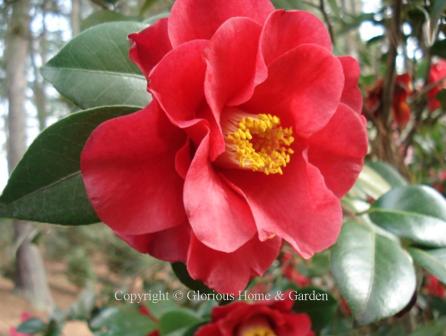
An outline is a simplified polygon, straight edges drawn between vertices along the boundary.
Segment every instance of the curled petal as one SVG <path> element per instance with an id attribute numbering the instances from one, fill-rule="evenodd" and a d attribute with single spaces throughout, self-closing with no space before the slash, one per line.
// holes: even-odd
<path id="1" fill-rule="evenodd" d="M 175 153 L 184 142 L 184 135 L 168 121 L 156 103 L 154 102 L 144 109 L 129 115 L 111 119 L 101 124 L 93 131 L 84 148 L 81 155 L 81 171 L 88 196 L 99 218 L 117 232 L 133 235 L 157 232 L 182 224 L 186 221 L 182 198 L 183 181 L 175 170 Z"/>
<path id="2" fill-rule="evenodd" d="M 172 47 L 167 31 L 168 19 L 164 18 L 140 32 L 129 35 L 129 39 L 133 42 L 129 52 L 130 59 L 139 67 L 146 77 L 147 77 L 152 69 Z"/>
<path id="3" fill-rule="evenodd" d="M 353 185 L 362 168 L 364 162 L 364 158 L 367 153 L 368 143 L 364 117 L 360 115 L 344 104 L 340 104 L 339 108 L 333 117 L 325 127 L 308 139 L 309 152 L 308 150 L 309 161 L 313 164 L 318 167 L 324 177 L 326 185 L 339 197 L 342 197 Z"/>
<path id="4" fill-rule="evenodd" d="M 246 0 L 242 1 L 238 0 L 177 0 L 172 8 L 169 20 L 169 35 L 173 45 L 175 46 L 188 41 L 196 39 L 209 39 L 223 22 L 232 17 L 247 17 L 252 19 L 260 24 L 262 24 L 270 12 L 274 10 L 272 3 L 268 0 Z"/>
<path id="5" fill-rule="evenodd" d="M 348 56 L 342 56 L 338 58 L 342 65 L 344 71 L 345 79 L 345 83 L 341 101 L 355 111 L 361 114 L 362 108 L 363 100 L 361 91 L 359 87 L 360 69 L 358 62 L 352 57 Z"/>
<path id="6" fill-rule="evenodd" d="M 316 44 L 330 51 L 332 50 L 332 45 L 329 33 L 321 20 L 307 11 L 292 11 L 276 10 L 270 15 L 266 21 L 261 35 L 260 44 L 261 48 L 266 64 L 270 64 L 280 56 L 300 45 L 305 44 Z"/>
<path id="7" fill-rule="evenodd" d="M 199 241 L 196 237 L 192 237 L 188 255 L 187 266 L 189 272 L 192 277 L 204 281 L 206 285 L 216 290 L 221 293 L 237 293 L 245 288 L 251 277 L 263 274 L 277 256 L 279 252 L 281 244 L 281 240 L 277 238 L 272 238 L 262 243 L 255 237 L 236 251 L 232 253 L 226 253 L 213 250 L 207 247 Z"/>
<path id="8" fill-rule="evenodd" d="M 186 262 L 188 247 L 189 249 L 190 235 L 190 227 L 186 224 L 181 225 L 169 229 L 149 234 L 135 235 L 129 235 L 116 233 L 119 237 L 125 241 L 136 250 L 142 253 L 147 253 L 156 258 L 170 262 Z"/>
<path id="9" fill-rule="evenodd" d="M 284 175 L 271 175 L 255 174 L 238 171 L 229 171 L 224 174 L 243 191 L 252 211 L 258 230 L 260 239 L 264 240 L 275 235 L 286 240 L 305 258 L 309 258 L 315 253 L 325 250 L 335 242 L 339 234 L 342 222 L 342 214 L 340 200 L 327 187 L 320 171 L 306 160 L 305 153 L 295 152 L 290 163 L 284 170 Z"/>
<path id="10" fill-rule="evenodd" d="M 279 116 L 284 125 L 292 126 L 294 134 L 303 137 L 307 137 L 324 127 L 335 112 L 340 101 L 344 85 L 344 75 L 340 61 L 326 49 L 313 44 L 305 44 L 297 47 L 278 58 L 269 67 L 269 75 L 266 81 L 257 87 L 251 100 L 245 104 L 243 108 L 254 113 L 271 113 Z"/>
<path id="11" fill-rule="evenodd" d="M 248 241 L 255 235 L 256 229 L 250 210 L 246 202 L 221 176 L 212 165 L 209 159 L 209 136 L 206 136 L 198 148 L 186 176 L 184 188 L 184 203 L 188 219 L 195 235 L 202 243 L 215 250 L 225 252 L 232 252 L 237 249 Z"/>
<path id="12" fill-rule="evenodd" d="M 267 74 L 267 69 L 263 62 L 259 57 L 258 48 L 258 41 L 261 29 L 261 26 L 251 19 L 247 18 L 236 17 L 228 20 L 218 29 L 211 39 L 209 48 L 206 53 L 207 67 L 205 85 L 205 94 L 209 105 L 212 109 L 216 119 L 219 120 L 220 114 L 225 105 L 238 105 L 245 102 L 252 96 L 255 86 L 266 78 Z"/>
<path id="13" fill-rule="evenodd" d="M 208 45 L 208 41 L 202 40 L 196 40 L 184 44 L 168 53 L 153 70 L 149 77 L 149 90 L 157 100 L 171 121 L 176 125 L 180 127 L 188 127 L 196 123 L 197 114 L 202 109 L 205 104 L 204 87 L 204 82 L 206 66 L 203 56 L 204 50 Z"/>

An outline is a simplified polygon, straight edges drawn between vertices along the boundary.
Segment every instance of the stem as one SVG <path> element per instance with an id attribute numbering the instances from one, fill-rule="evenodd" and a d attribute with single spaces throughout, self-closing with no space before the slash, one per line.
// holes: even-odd
<path id="1" fill-rule="evenodd" d="M 387 60 L 387 70 L 386 75 L 384 79 L 383 92 L 383 107 L 382 111 L 385 124 L 390 125 L 390 114 L 393 98 L 395 83 L 397 50 L 401 37 L 401 32 L 400 28 L 401 24 L 401 14 L 402 0 L 394 0 L 393 5 L 392 15 L 392 19 L 390 24 L 389 37 L 388 35 L 389 43 L 389 50 Z"/>
<path id="2" fill-rule="evenodd" d="M 325 4 L 325 0 L 320 0 L 319 4 L 319 8 L 323 16 L 325 22 L 328 28 L 328 29 L 333 45 L 335 45 L 335 38 L 333 27 L 331 23 L 330 19 L 326 10 Z"/>

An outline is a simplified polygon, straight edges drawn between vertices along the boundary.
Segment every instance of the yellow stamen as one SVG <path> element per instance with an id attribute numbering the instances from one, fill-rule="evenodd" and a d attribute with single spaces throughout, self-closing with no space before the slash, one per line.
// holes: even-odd
<path id="1" fill-rule="evenodd" d="M 244 330 L 242 336 L 277 336 L 275 332 L 271 329 L 268 327 L 259 326 L 257 327 L 253 326 L 255 327 L 249 328 L 251 329 Z"/>
<path id="2" fill-rule="evenodd" d="M 238 331 L 237 336 L 278 336 L 273 330 L 268 322 L 265 318 L 257 316 L 246 322 L 240 327 Z"/>
<path id="3" fill-rule="evenodd" d="M 267 175 L 272 174 L 283 174 L 283 169 L 290 161 L 293 152 L 291 145 L 294 141 L 293 132 L 291 127 L 285 128 L 280 126 L 280 119 L 276 116 L 269 114 L 250 114 L 239 112 L 229 114 L 228 118 L 223 123 L 223 129 L 225 134 L 226 146 L 226 153 L 223 155 L 222 162 L 243 169 L 262 172 Z"/>

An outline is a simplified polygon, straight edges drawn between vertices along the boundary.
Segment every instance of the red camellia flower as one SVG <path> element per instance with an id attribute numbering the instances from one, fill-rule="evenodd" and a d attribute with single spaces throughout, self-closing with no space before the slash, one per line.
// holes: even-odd
<path id="1" fill-rule="evenodd" d="M 407 73 L 396 76 L 392 105 L 392 116 L 396 124 L 401 128 L 405 127 L 410 119 L 411 111 L 408 102 L 409 97 L 413 92 L 411 76 Z M 373 87 L 368 90 L 366 99 L 364 104 L 367 111 L 376 117 L 380 114 L 382 110 L 383 80 L 379 78 L 373 86 Z"/>
<path id="2" fill-rule="evenodd" d="M 301 274 L 297 269 L 297 265 L 294 260 L 293 255 L 288 251 L 283 254 L 281 262 L 282 262 L 281 268 L 283 276 L 300 287 L 305 287 L 311 285 L 311 279 Z"/>
<path id="3" fill-rule="evenodd" d="M 311 329 L 311 321 L 308 315 L 294 313 L 291 309 L 294 303 L 289 299 L 279 301 L 275 301 L 250 304 L 243 302 L 237 302 L 224 306 L 215 307 L 212 312 L 212 322 L 203 326 L 196 332 L 196 336 L 255 336 L 259 335 L 264 336 L 310 336 L 315 335 Z"/>
<path id="4" fill-rule="evenodd" d="M 425 288 L 428 294 L 434 296 L 441 298 L 446 298 L 446 290 L 444 286 L 439 280 L 439 279 L 432 275 L 427 275 L 426 278 Z"/>
<path id="5" fill-rule="evenodd" d="M 428 105 L 430 112 L 434 111 L 440 107 L 440 103 L 437 98 L 438 93 L 442 90 L 446 88 L 446 80 L 442 80 L 446 77 L 446 61 L 440 59 L 440 61 L 432 65 L 430 69 L 429 76 L 428 85 L 432 85 L 438 82 L 440 82 L 432 88 L 428 93 Z"/>
<path id="6" fill-rule="evenodd" d="M 100 219 L 137 250 L 167 261 L 185 262 L 190 275 L 220 292 L 236 292 L 244 287 L 251 277 L 262 274 L 277 257 L 283 238 L 306 259 L 332 245 L 337 239 L 342 221 L 340 199 L 353 185 L 362 167 L 367 148 L 365 121 L 361 115 L 362 99 L 358 86 L 359 68 L 354 58 L 334 56 L 328 32 L 321 21 L 307 12 L 275 10 L 269 0 L 176 0 L 169 17 L 130 37 L 133 43 L 129 55 L 148 79 L 148 89 L 154 100 L 139 112 L 104 122 L 91 135 L 82 152 L 81 171 L 89 198 Z"/>

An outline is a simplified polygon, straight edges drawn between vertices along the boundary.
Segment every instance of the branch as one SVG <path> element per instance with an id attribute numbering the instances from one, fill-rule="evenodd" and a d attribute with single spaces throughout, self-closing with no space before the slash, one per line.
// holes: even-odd
<path id="1" fill-rule="evenodd" d="M 333 45 L 335 45 L 335 37 L 333 27 L 325 7 L 325 0 L 320 0 L 319 3 L 319 8 L 323 16 L 325 22 L 328 28 L 328 29 Z"/>
<path id="2" fill-rule="evenodd" d="M 388 125 L 390 121 L 391 109 L 395 84 L 397 49 L 401 38 L 401 14 L 402 0 L 394 0 L 393 3 L 392 15 L 392 19 L 390 23 L 389 36 L 388 35 L 389 43 L 389 48 L 387 60 L 387 70 L 386 75 L 384 79 L 383 90 L 383 106 L 382 111 L 385 124 Z"/>

